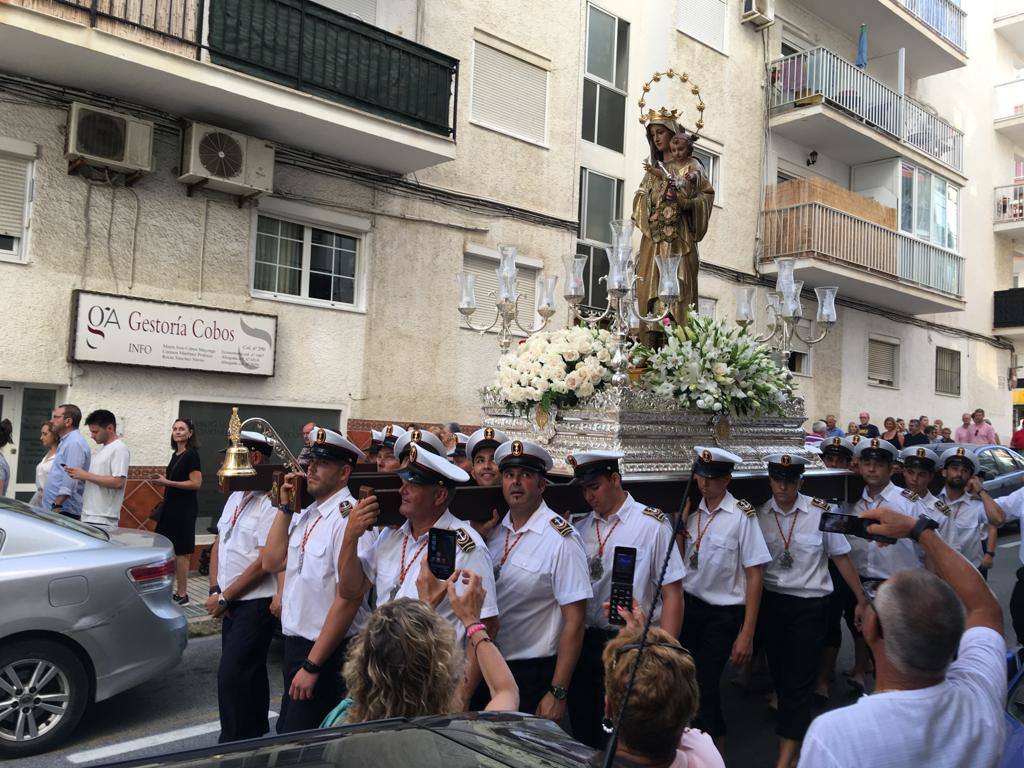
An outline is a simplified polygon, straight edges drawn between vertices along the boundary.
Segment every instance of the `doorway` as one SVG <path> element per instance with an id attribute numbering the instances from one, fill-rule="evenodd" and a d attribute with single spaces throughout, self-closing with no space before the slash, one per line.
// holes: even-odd
<path id="1" fill-rule="evenodd" d="M 35 476 L 36 466 L 46 453 L 39 441 L 40 424 L 44 421 L 48 421 L 57 402 L 58 387 L 53 386 L 0 382 L 0 419 L 10 419 L 13 426 L 13 444 L 4 449 L 4 454 L 10 466 L 11 477 L 6 496 L 28 502 L 36 491 Z"/>

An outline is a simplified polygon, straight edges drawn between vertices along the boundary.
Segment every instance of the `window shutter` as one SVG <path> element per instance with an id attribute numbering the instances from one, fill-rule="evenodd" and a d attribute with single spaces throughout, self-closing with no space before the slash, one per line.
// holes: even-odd
<path id="1" fill-rule="evenodd" d="M 894 386 L 896 382 L 897 345 L 873 339 L 868 339 L 868 379 L 872 382 L 889 386 Z"/>
<path id="2" fill-rule="evenodd" d="M 546 135 L 547 73 L 544 69 L 476 41 L 474 50 L 472 97 L 472 112 L 475 119 L 487 125 L 538 143 L 544 143 Z"/>
<path id="3" fill-rule="evenodd" d="M 320 3 L 326 7 L 336 11 L 350 16 L 354 16 L 363 21 L 370 24 L 376 24 L 377 12 L 377 0 L 319 0 Z"/>
<path id="4" fill-rule="evenodd" d="M 499 264 L 496 260 L 472 254 L 465 254 L 463 267 L 465 272 L 476 275 L 476 295 L 478 311 L 485 320 L 489 320 L 493 311 L 493 297 L 488 294 L 497 292 L 497 281 L 496 270 Z M 535 268 L 518 265 L 517 287 L 519 298 L 517 315 L 519 324 L 528 331 L 536 324 L 536 293 L 537 272 Z M 474 321 L 479 325 L 481 321 L 478 319 Z M 518 329 L 512 328 L 517 333 Z"/>
<path id="5" fill-rule="evenodd" d="M 725 45 L 725 26 L 727 6 L 726 0 L 679 0 L 677 7 L 677 29 L 682 32 L 724 53 Z"/>
<path id="6" fill-rule="evenodd" d="M 27 175 L 29 163 L 26 159 L 0 155 L 0 236 L 20 238 L 24 237 Z"/>
<path id="7" fill-rule="evenodd" d="M 936 347 L 935 387 L 937 393 L 960 396 L 960 388 L 960 354 L 958 350 Z"/>

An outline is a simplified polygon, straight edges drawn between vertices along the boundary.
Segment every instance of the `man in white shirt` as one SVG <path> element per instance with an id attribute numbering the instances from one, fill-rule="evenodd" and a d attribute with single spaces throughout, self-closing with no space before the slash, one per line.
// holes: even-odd
<path id="1" fill-rule="evenodd" d="M 610 622 L 605 604 L 610 602 L 616 547 L 627 547 L 636 550 L 632 586 L 633 598 L 646 613 L 650 608 L 656 589 L 661 585 L 661 599 L 655 611 L 655 621 L 674 637 L 678 637 L 683 617 L 682 579 L 686 571 L 674 542 L 674 521 L 660 510 L 641 504 L 622 488 L 619 463 L 623 453 L 598 450 L 572 453 L 567 458 L 584 498 L 593 510 L 573 523 L 582 539 L 588 562 L 594 595 L 587 603 L 586 626 L 582 648 L 569 691 L 568 705 L 574 738 L 596 749 L 603 749 L 607 738 L 601 727 L 604 710 L 604 686 L 603 651 L 608 641 L 618 634 L 618 627 Z M 667 554 L 669 560 L 663 583 L 659 581 Z"/>
<path id="2" fill-rule="evenodd" d="M 276 622 L 269 607 L 277 589 L 277 578 L 263 567 L 262 554 L 277 512 L 268 493 L 253 491 L 235 491 L 228 496 L 217 526 L 218 533 L 211 551 L 207 611 L 213 616 L 222 618 L 222 653 L 218 669 L 218 701 L 221 729 L 219 743 L 263 736 L 269 731 L 268 715 L 270 692 L 266 661 Z M 271 455 L 274 445 L 272 440 L 257 432 L 241 432 L 241 442 L 249 451 L 252 466 L 260 465 Z"/>
<path id="3" fill-rule="evenodd" d="M 983 549 L 982 532 L 989 534 L 992 529 L 987 526 L 997 528 L 1005 521 L 1003 510 L 983 486 L 981 479 L 977 476 L 978 466 L 977 459 L 969 449 L 958 447 L 946 450 L 939 459 L 939 465 L 946 482 L 935 503 L 936 519 L 940 522 L 939 534 L 948 544 L 959 552 L 980 570 L 983 565 L 983 558 L 987 558 L 989 568 L 994 551 Z"/>
<path id="4" fill-rule="evenodd" d="M 884 506 L 863 511 L 861 516 L 878 522 L 868 528 L 869 533 L 918 542 L 932 571 L 918 568 L 895 573 L 879 588 L 873 610 L 867 610 L 861 629 L 876 661 L 876 692 L 852 705 L 823 714 L 813 722 L 805 738 L 799 764 L 801 768 L 891 767 L 924 766 L 931 768 L 994 768 L 999 765 L 1004 744 L 1003 708 L 1006 689 L 1006 668 L 1001 607 L 976 569 L 937 535 L 938 523 L 926 515 L 918 518 Z"/>
<path id="5" fill-rule="evenodd" d="M 499 445 L 494 456 L 502 475 L 502 490 L 510 510 L 488 536 L 488 545 L 493 563 L 501 626 L 497 642 L 520 689 L 520 709 L 559 722 L 566 716 L 568 690 L 582 645 L 587 601 L 593 595 L 584 551 L 577 531 L 544 503 L 545 475 L 554 464 L 546 450 L 533 442 L 515 440 Z"/>
<path id="6" fill-rule="evenodd" d="M 346 690 L 341 671 L 349 642 L 362 626 L 367 611 L 359 601 L 347 600 L 339 594 L 340 569 L 339 558 L 349 515 L 365 501 L 356 502 L 347 485 L 353 468 L 364 456 L 360 449 L 336 431 L 314 426 L 306 483 L 314 503 L 293 516 L 290 507 L 281 507 L 274 520 L 263 555 L 264 568 L 275 573 L 286 571 L 281 620 L 284 643 L 282 666 L 284 690 L 277 727 L 278 733 L 316 728 L 345 695 Z M 294 490 L 295 475 L 288 475 L 280 490 L 285 497 Z"/>
<path id="7" fill-rule="evenodd" d="M 686 573 L 683 579 L 685 615 L 680 642 L 693 653 L 700 692 L 699 711 L 693 725 L 713 736 L 720 751 L 724 750 L 726 723 L 722 712 L 720 691 L 721 677 L 727 663 L 738 666 L 750 663 L 763 583 L 762 566 L 771 560 L 753 505 L 745 500 L 736 499 L 727 489 L 735 465 L 743 461 L 739 456 L 721 449 L 696 446 L 697 460 L 694 465 L 697 485 L 702 497 L 696 510 L 690 511 L 689 500 L 686 504 L 687 518 L 681 544 Z"/>
<path id="8" fill-rule="evenodd" d="M 1016 574 L 1017 579 L 1010 598 L 1009 607 L 1012 624 L 1014 628 L 1018 643 L 1024 645 L 1024 536 L 1021 536 L 1018 557 L 1021 567 L 1017 569 Z M 1024 486 L 1008 495 L 1000 497 L 997 502 L 1007 521 L 1024 519 Z"/>
<path id="9" fill-rule="evenodd" d="M 64 469 L 71 478 L 85 482 L 82 503 L 81 521 L 105 528 L 118 528 L 121 505 L 124 497 L 126 481 L 131 458 L 127 445 L 117 436 L 115 415 L 108 410 L 99 409 L 90 413 L 85 421 L 92 437 L 100 448 L 92 457 L 88 470 L 69 466 Z"/>

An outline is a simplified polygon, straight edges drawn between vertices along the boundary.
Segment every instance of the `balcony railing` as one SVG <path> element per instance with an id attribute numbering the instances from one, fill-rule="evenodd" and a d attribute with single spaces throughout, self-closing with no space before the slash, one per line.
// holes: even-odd
<path id="1" fill-rule="evenodd" d="M 455 136 L 458 71 L 458 60 L 308 0 L 54 0 L 59 3 L 81 9 L 92 27 L 102 24 L 125 25 L 188 46 L 184 52 L 199 58 L 203 48 L 208 50 L 211 62 L 444 136 Z M 209 26 L 204 43 L 204 19 Z"/>
<path id="2" fill-rule="evenodd" d="M 1024 288 L 1015 288 L 1006 290 L 994 292 L 994 299 L 993 328 L 1020 327 L 1024 326 Z"/>
<path id="3" fill-rule="evenodd" d="M 962 296 L 963 260 L 958 254 L 819 203 L 807 203 L 764 211 L 764 258 L 768 260 L 786 256 L 814 258 L 849 266 L 955 297 Z"/>
<path id="4" fill-rule="evenodd" d="M 958 171 L 963 169 L 963 133 L 950 124 L 925 110 L 920 104 L 898 93 L 864 71 L 829 50 L 820 47 L 788 56 L 773 62 L 771 73 L 771 107 L 776 108 L 796 104 L 805 104 L 817 97 L 861 120 L 896 140 L 908 145 Z"/>
<path id="5" fill-rule="evenodd" d="M 1024 184 L 1017 184 L 998 187 L 995 188 L 994 197 L 994 219 L 995 223 L 1024 222 Z"/>
<path id="6" fill-rule="evenodd" d="M 949 0 L 898 0 L 902 5 L 939 35 L 962 51 L 966 51 L 965 36 L 965 20 L 966 12 L 957 4 Z"/>

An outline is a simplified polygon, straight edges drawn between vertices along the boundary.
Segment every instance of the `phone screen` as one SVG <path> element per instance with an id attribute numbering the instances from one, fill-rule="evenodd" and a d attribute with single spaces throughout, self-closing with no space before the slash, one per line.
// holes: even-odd
<path id="1" fill-rule="evenodd" d="M 627 612 L 632 610 L 633 598 L 633 580 L 636 562 L 636 549 L 632 547 L 616 547 L 614 551 L 611 590 L 609 598 L 609 620 L 611 624 L 622 626 L 626 622 L 619 616 L 617 608 L 621 606 Z"/>
<path id="2" fill-rule="evenodd" d="M 632 584 L 635 570 L 636 556 L 636 549 L 631 547 L 616 547 L 614 551 L 613 562 L 612 581 L 615 583 L 625 583 Z"/>
<path id="3" fill-rule="evenodd" d="M 825 512 L 820 515 L 819 530 L 826 532 L 838 533 L 856 536 L 860 538 L 889 543 L 893 543 L 897 540 L 888 537 L 876 535 L 868 533 L 867 528 L 873 522 L 855 515 Z"/>
<path id="4" fill-rule="evenodd" d="M 428 565 L 431 572 L 438 579 L 448 579 L 455 572 L 456 546 L 456 535 L 454 531 L 433 528 L 429 530 L 428 549 Z"/>

